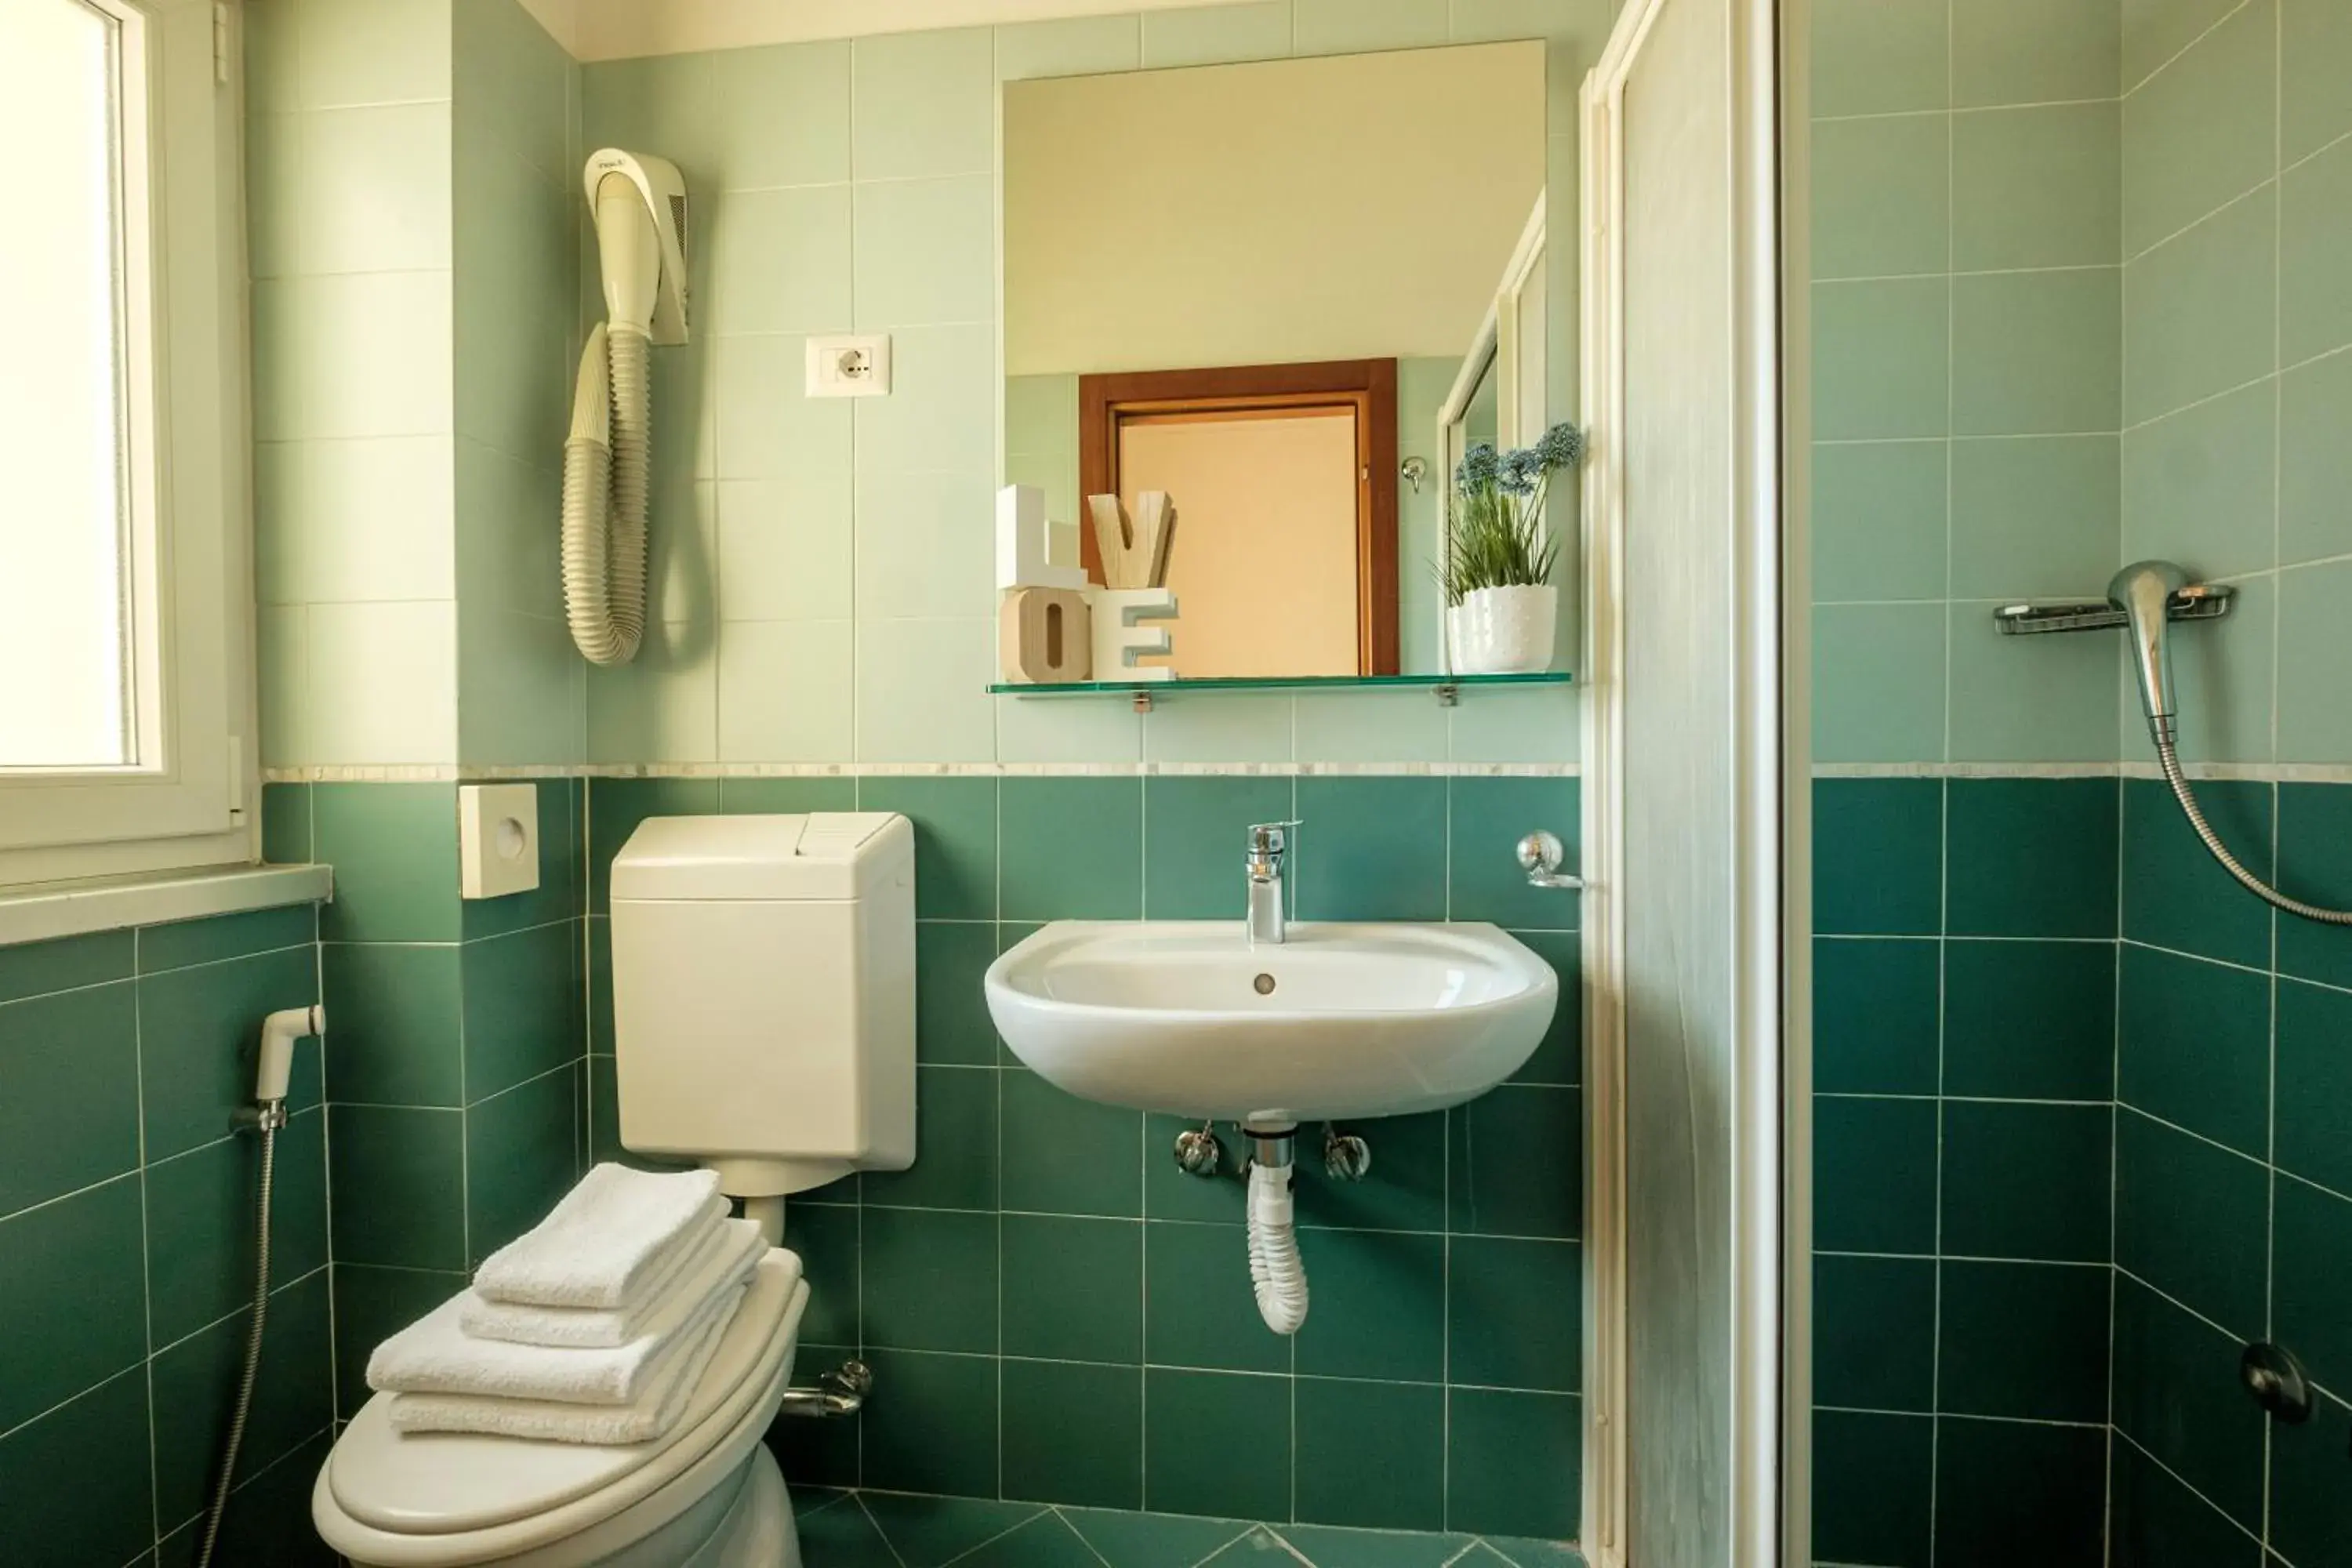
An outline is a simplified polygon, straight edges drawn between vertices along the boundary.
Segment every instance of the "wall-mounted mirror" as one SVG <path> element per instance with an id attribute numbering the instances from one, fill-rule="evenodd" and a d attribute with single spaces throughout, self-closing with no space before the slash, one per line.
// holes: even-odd
<path id="1" fill-rule="evenodd" d="M 1108 583 L 1092 496 L 1117 496 L 1131 522 L 1149 491 L 1166 495 L 1174 516 L 1163 581 L 1177 601 L 1167 651 L 1137 659 L 1190 678 L 1435 674 L 1448 669 L 1438 565 L 1453 468 L 1470 441 L 1509 443 L 1543 426 L 1542 209 L 1546 174 L 1544 47 L 1509 43 L 1015 82 L 1003 88 L 1004 478 L 1042 489 L 1050 521 L 1076 525 L 1089 581 Z"/>

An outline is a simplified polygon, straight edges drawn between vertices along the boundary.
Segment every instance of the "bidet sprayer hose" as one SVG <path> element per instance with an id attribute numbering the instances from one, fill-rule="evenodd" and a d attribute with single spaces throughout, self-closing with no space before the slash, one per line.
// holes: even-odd
<path id="1" fill-rule="evenodd" d="M 2352 910 L 2332 910 L 2306 903 L 2280 893 L 2252 873 L 2233 856 L 2201 812 L 2178 758 L 2177 743 L 2168 732 L 2168 725 L 2150 725 L 2163 774 L 2198 837 L 2221 866 L 2245 889 L 2281 910 L 2312 921 L 2336 925 L 2352 925 Z"/>
<path id="2" fill-rule="evenodd" d="M 282 1102 L 265 1102 L 257 1122 L 261 1145 L 259 1168 L 254 1300 L 243 1368 L 196 1561 L 198 1568 L 210 1568 L 234 1479 L 239 1450 L 250 1412 L 259 1368 L 268 1302 L 271 1254 L 270 1238 L 270 1200 L 274 1169 L 274 1147 L 278 1117 L 282 1113 Z"/>
<path id="3" fill-rule="evenodd" d="M 1251 1166 L 1247 1205 L 1247 1243 L 1252 1277 L 1259 1310 L 1269 1329 L 1279 1334 L 1295 1334 L 1306 1321 L 1308 1308 L 1308 1286 L 1295 1232 L 1291 1166 L 1256 1163 Z"/>
<path id="4" fill-rule="evenodd" d="M 646 619 L 647 528 L 651 449 L 650 342 L 645 331 L 624 322 L 593 328 L 582 357 L 572 429 L 565 446 L 562 493 L 562 560 L 566 614 L 573 639 L 582 655 L 599 665 L 625 663 L 635 657 Z"/>

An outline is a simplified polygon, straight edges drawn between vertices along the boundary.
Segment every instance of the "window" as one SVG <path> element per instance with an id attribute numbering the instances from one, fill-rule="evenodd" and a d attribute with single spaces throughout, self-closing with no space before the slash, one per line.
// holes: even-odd
<path id="1" fill-rule="evenodd" d="M 236 98 L 215 67 L 215 7 L 199 0 L 10 0 L 0 7 L 0 140 L 19 150 L 11 181 L 19 213 L 39 216 L 16 231 L 0 261 L 15 339 L 0 363 L 0 884 L 252 859 L 247 741 L 252 730 L 245 479 L 245 371 Z"/>

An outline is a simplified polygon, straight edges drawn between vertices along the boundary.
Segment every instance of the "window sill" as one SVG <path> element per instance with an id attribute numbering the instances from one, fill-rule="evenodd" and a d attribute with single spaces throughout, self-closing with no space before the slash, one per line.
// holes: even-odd
<path id="1" fill-rule="evenodd" d="M 52 883 L 0 892 L 0 945 L 321 900 L 331 898 L 331 869 L 324 865 L 235 866 L 165 875 L 141 875 Z"/>

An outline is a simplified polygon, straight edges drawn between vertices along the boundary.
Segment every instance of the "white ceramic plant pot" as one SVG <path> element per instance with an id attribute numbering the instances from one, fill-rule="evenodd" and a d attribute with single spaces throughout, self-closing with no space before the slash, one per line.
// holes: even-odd
<path id="1" fill-rule="evenodd" d="M 1454 674 L 1513 674 L 1542 672 L 1552 662 L 1559 590 L 1549 585 L 1486 588 L 1470 591 L 1447 614 Z"/>

